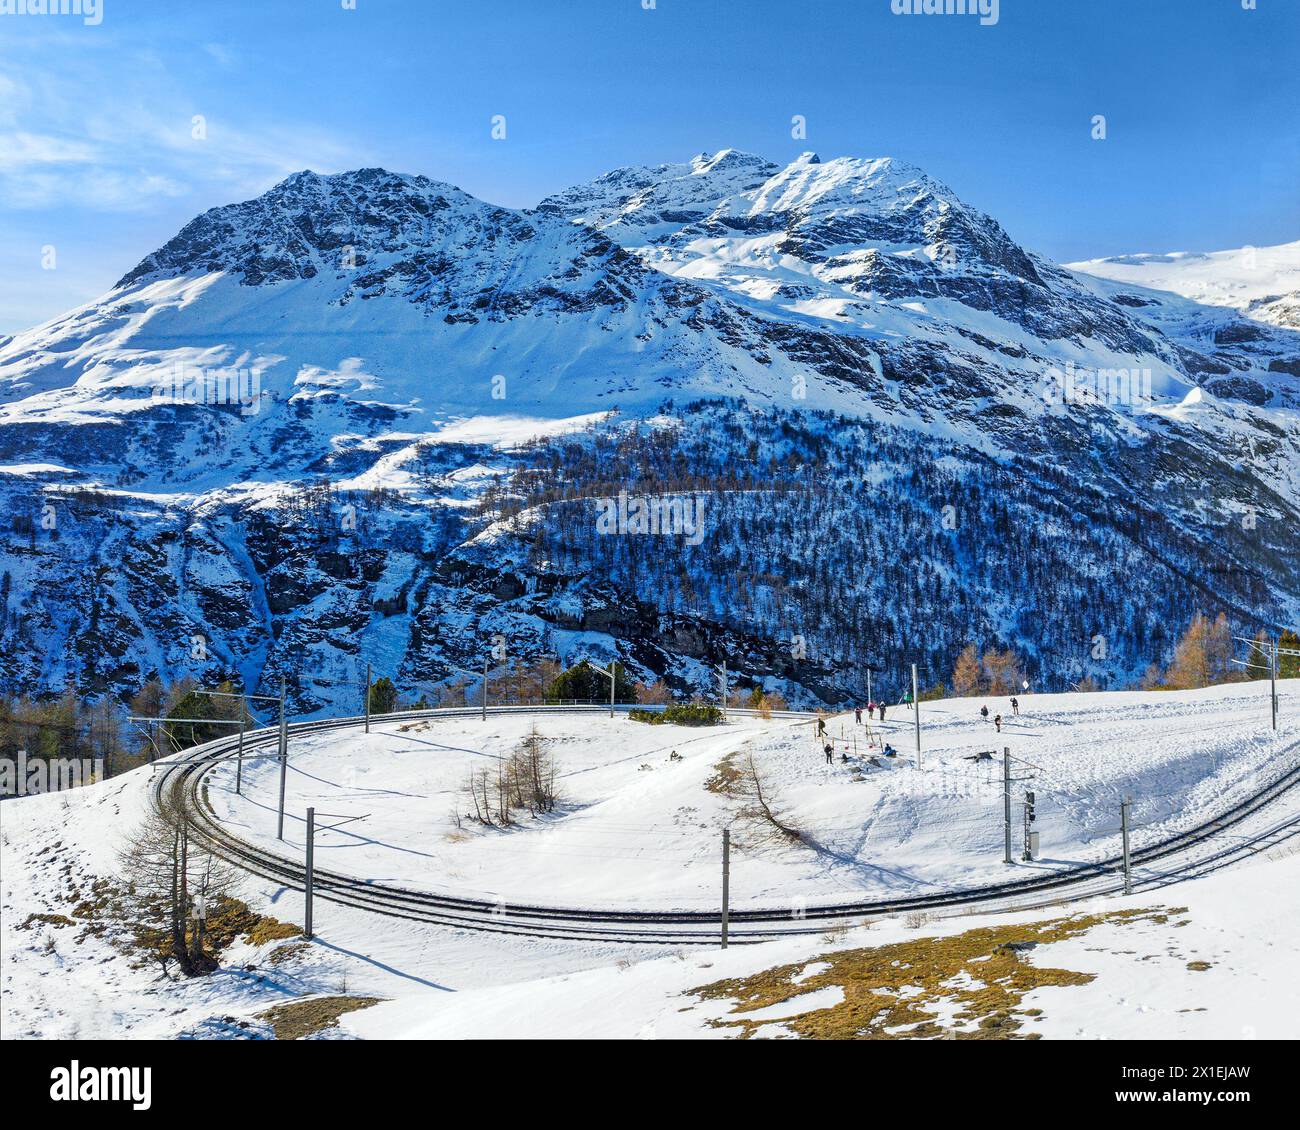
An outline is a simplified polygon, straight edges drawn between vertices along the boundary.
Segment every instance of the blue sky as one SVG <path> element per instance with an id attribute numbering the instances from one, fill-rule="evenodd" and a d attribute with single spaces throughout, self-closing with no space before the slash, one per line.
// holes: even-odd
<path id="1" fill-rule="evenodd" d="M 830 155 L 896 156 L 918 164 L 999 220 L 1019 242 L 1063 261 L 1134 251 L 1207 250 L 1300 239 L 1300 2 L 1263 0 L 1247 11 L 1240 0 L 1001 0 L 995 26 L 964 16 L 898 16 L 888 0 L 658 0 L 650 11 L 638 0 L 362 0 L 348 10 L 340 0 L 102 0 L 102 22 L 89 27 L 77 16 L 0 15 L 0 333 L 24 328 L 96 296 L 200 210 L 255 195 L 300 167 L 328 172 L 374 164 L 448 181 L 495 203 L 520 206 L 619 165 L 667 162 L 730 146 L 788 161 L 806 148 Z M 1096 113 L 1107 116 L 1107 140 L 1089 136 Z M 790 136 L 794 114 L 807 119 L 807 140 Z M 506 115 L 506 139 L 491 138 L 491 118 Z M 192 137 L 195 114 L 204 117 L 207 137 Z M 54 247 L 54 270 L 42 267 L 45 247 Z"/>

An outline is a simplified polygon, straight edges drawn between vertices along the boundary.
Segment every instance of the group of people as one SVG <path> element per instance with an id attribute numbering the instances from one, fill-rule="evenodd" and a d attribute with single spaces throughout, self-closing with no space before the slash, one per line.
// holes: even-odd
<path id="1" fill-rule="evenodd" d="M 886 707 L 883 702 L 878 703 L 873 701 L 866 706 L 868 722 L 878 713 L 880 722 L 885 721 L 885 713 Z M 855 707 L 855 719 L 858 724 L 862 724 L 863 718 L 862 719 L 863 707 Z"/>
<path id="2" fill-rule="evenodd" d="M 870 701 L 865 708 L 868 723 L 877 716 L 882 723 L 885 719 L 886 705 L 882 702 Z M 823 746 L 827 765 L 832 764 L 834 751 L 832 743 L 828 740 Z M 1018 717 L 1020 713 L 1020 705 L 1017 697 L 1011 696 L 1009 700 L 1013 717 Z M 817 724 L 817 738 L 826 738 L 826 725 L 824 719 L 819 718 Z M 1003 718 L 1002 713 L 996 713 L 992 719 L 998 733 L 1001 733 Z M 858 725 L 863 723 L 863 706 L 854 707 L 855 720 Z M 897 752 L 886 742 L 883 752 L 884 757 L 897 757 Z M 980 707 L 980 715 L 985 721 L 989 721 L 990 713 L 989 707 L 985 704 Z M 847 747 L 840 760 L 849 761 Z M 910 703 L 910 694 L 905 697 L 905 705 Z"/>
<path id="3" fill-rule="evenodd" d="M 1013 714 L 1018 717 L 1020 713 L 1018 699 L 1013 696 L 1009 699 Z M 998 733 L 1000 733 L 1003 720 L 1003 716 L 999 713 L 994 716 L 993 720 Z M 980 710 L 980 714 L 985 721 L 988 720 L 990 712 L 987 705 L 983 705 Z"/>

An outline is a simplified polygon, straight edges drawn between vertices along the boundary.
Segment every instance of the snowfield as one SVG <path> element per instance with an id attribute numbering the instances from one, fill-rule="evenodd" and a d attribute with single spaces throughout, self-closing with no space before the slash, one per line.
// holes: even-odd
<path id="1" fill-rule="evenodd" d="M 1300 906 L 1300 854 L 1180 886 L 1164 901 L 1141 896 L 1103 900 L 1105 908 L 1086 906 L 1092 913 L 1151 908 L 1170 921 L 1103 922 L 1079 937 L 1038 945 L 1030 959 L 1035 966 L 1064 968 L 1096 978 L 1088 984 L 1034 989 L 1023 997 L 1023 1008 L 1041 1012 L 1027 1018 L 1022 1032 L 1050 1039 L 1294 1039 L 1300 1036 L 1300 987 L 1294 974 L 1299 951 L 1292 926 Z M 915 927 L 895 917 L 835 937 L 794 939 L 723 951 L 681 951 L 649 961 L 452 994 L 415 994 L 342 1017 L 341 1029 L 362 1038 L 479 1039 L 699 1039 L 735 1037 L 738 1031 L 726 1023 L 742 1016 L 760 1022 L 759 1038 L 789 1038 L 796 1034 L 783 1022 L 795 1017 L 814 1017 L 844 1000 L 844 989 L 834 985 L 794 995 L 780 1004 L 741 1013 L 732 999 L 702 999 L 692 991 L 724 978 L 744 978 L 781 965 L 804 966 L 792 976 L 792 989 L 825 969 L 823 958 L 858 948 L 897 945 L 925 937 L 945 938 L 982 928 L 1050 922 L 1064 912 L 1007 916 L 973 916 Z M 972 1033 L 975 1025 L 954 1021 L 942 1000 L 929 1007 L 946 1033 Z"/>
<path id="2" fill-rule="evenodd" d="M 209 774 L 209 797 L 222 822 L 245 839 L 302 860 L 308 806 L 323 827 L 357 815 L 366 819 L 317 834 L 317 866 L 387 884 L 506 902 L 607 908 L 708 909 L 717 906 L 721 831 L 733 828 L 732 905 L 782 907 L 937 891 L 1004 879 L 1002 748 L 1014 757 L 1013 842 L 1021 857 L 1023 792 L 1035 791 L 1041 859 L 1023 869 L 1058 870 L 1119 855 L 1119 801 L 1131 794 L 1135 848 L 1195 826 L 1275 778 L 1295 755 L 1300 728 L 1289 726 L 1277 742 L 1268 729 L 1266 685 L 1240 684 L 1195 692 L 1023 695 L 1018 719 L 1005 699 L 952 699 L 922 704 L 922 769 L 916 769 L 914 727 L 908 710 L 893 706 L 869 731 L 846 714 L 827 719 L 835 760 L 828 765 L 811 721 L 733 719 L 725 728 L 654 726 L 604 714 L 440 719 L 377 724 L 371 730 L 315 735 L 291 742 L 284 844 L 275 839 L 279 773 L 273 754 L 261 753 L 245 765 L 242 796 L 235 794 L 233 764 Z M 508 830 L 476 823 L 466 785 L 472 771 L 496 766 L 533 728 L 550 742 L 562 804 L 555 813 L 533 818 L 524 811 Z M 780 819 L 803 834 L 802 844 L 775 844 L 743 812 L 749 801 L 716 781 L 723 761 L 740 770 L 751 755 Z M 897 758 L 882 757 L 882 740 L 898 750 Z M 1000 736 L 991 720 L 1000 710 L 1005 715 Z"/>
<path id="3" fill-rule="evenodd" d="M 371 734 L 292 741 L 284 853 L 301 852 L 304 808 L 368 819 L 318 837 L 319 866 L 429 888 L 586 905 L 715 905 L 720 828 L 731 819 L 736 836 L 731 885 L 734 904 L 791 904 L 952 886 L 1001 877 L 1000 765 L 962 760 L 965 754 L 1002 744 L 1043 770 L 1035 781 L 1045 862 L 1017 865 L 1012 874 L 1112 854 L 1119 795 L 1133 793 L 1137 844 L 1201 822 L 1294 763 L 1300 684 L 1280 683 L 1283 733 L 1276 742 L 1267 730 L 1267 686 L 1255 682 L 1192 692 L 1028 695 L 1001 739 L 978 717 L 979 698 L 922 704 L 926 766 L 919 773 L 910 762 L 910 730 L 901 709 L 890 709 L 884 735 L 903 755 L 886 767 L 827 766 L 806 722 L 748 719 L 717 729 L 685 730 L 593 715 L 547 716 L 536 724 L 552 740 L 565 802 L 561 812 L 504 830 L 454 825 L 469 766 L 491 765 L 527 734 L 531 719 L 497 716 L 383 724 Z M 430 926 L 318 901 L 315 941 L 235 942 L 212 977 L 171 980 L 153 962 L 130 961 L 78 906 L 95 878 L 116 874 L 118 849 L 148 804 L 151 770 L 145 768 L 88 788 L 0 803 L 0 1021 L 6 1038 L 260 1038 L 272 1034 L 265 1011 L 287 1002 L 341 995 L 380 998 L 318 1033 L 321 1038 L 736 1037 L 741 1015 L 756 1036 L 789 1037 L 812 1017 L 832 1017 L 864 988 L 838 975 L 836 963 L 859 949 L 940 944 L 980 929 L 1044 931 L 1023 962 L 1074 978 L 1032 989 L 1020 1002 L 1022 1033 L 1052 1037 L 1295 1038 L 1300 1032 L 1293 921 L 1300 908 L 1300 859 L 1290 838 L 1232 870 L 1126 897 L 1100 898 L 1040 911 L 944 918 L 884 917 L 853 928 L 728 949 L 538 939 Z M 734 814 L 741 801 L 705 787 L 726 755 L 748 749 L 781 798 L 783 815 L 806 832 L 815 846 L 762 847 Z M 210 776 L 212 804 L 239 835 L 273 846 L 276 772 L 261 756 L 245 765 L 246 798 L 236 797 L 226 769 Z M 941 984 L 906 988 L 946 1034 L 970 1034 L 956 995 L 978 980 L 980 957 Z M 734 995 L 695 992 L 723 978 L 748 978 L 789 964 L 788 996 L 741 1014 Z M 260 913 L 300 924 L 301 894 L 250 876 L 240 894 Z M 837 746 L 854 735 L 850 714 L 828 722 Z M 1287 794 L 1272 818 L 1300 815 L 1300 798 Z M 871 753 L 864 729 L 857 729 L 859 763 Z M 1051 934 L 1064 919 L 1076 923 L 1068 937 Z"/>
<path id="4" fill-rule="evenodd" d="M 1250 247 L 1212 252 L 1173 252 L 1165 254 L 1146 253 L 1111 257 L 1067 264 L 1070 269 L 1128 284 L 1179 294 L 1200 304 L 1237 309 L 1258 320 L 1283 326 L 1296 326 L 1297 295 L 1300 291 L 1300 241 L 1271 247 Z"/>

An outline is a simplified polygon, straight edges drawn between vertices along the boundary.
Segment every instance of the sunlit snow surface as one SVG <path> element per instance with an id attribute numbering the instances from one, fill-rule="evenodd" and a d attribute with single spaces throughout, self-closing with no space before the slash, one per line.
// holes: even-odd
<path id="1" fill-rule="evenodd" d="M 1023 717 L 1000 738 L 976 715 L 981 699 L 951 700 L 923 707 L 926 768 L 919 776 L 909 762 L 908 728 L 895 709 L 885 727 L 903 762 L 857 782 L 840 762 L 829 768 L 807 733 L 781 721 L 736 723 L 723 732 L 674 730 L 593 716 L 539 719 L 540 732 L 553 736 L 568 806 L 556 819 L 449 840 L 452 812 L 466 809 L 455 787 L 470 765 L 492 765 L 527 729 L 524 720 L 454 721 L 402 733 L 391 724 L 362 739 L 293 742 L 285 845 L 275 842 L 271 765 L 248 766 L 249 801 L 232 798 L 228 773 L 214 778 L 213 799 L 243 834 L 291 854 L 301 853 L 304 805 L 335 814 L 368 815 L 349 835 L 321 832 L 320 866 L 440 888 L 522 890 L 579 903 L 677 902 L 711 906 L 718 899 L 720 826 L 728 820 L 743 841 L 733 805 L 702 786 L 724 753 L 751 747 L 795 823 L 821 837 L 822 847 L 733 852 L 732 893 L 736 903 L 850 897 L 865 890 L 920 889 L 1005 875 L 996 788 L 960 793 L 957 782 L 982 781 L 985 769 L 960 759 L 963 753 L 1004 744 L 1044 770 L 1035 782 L 1046 866 L 1111 853 L 1121 793 L 1133 793 L 1137 843 L 1201 822 L 1295 761 L 1300 688 L 1283 681 L 1281 742 L 1267 734 L 1267 693 L 1259 683 L 1193 692 L 1023 696 Z M 333 1034 L 369 1037 L 722 1037 L 729 1001 L 699 1002 L 688 989 L 792 962 L 807 981 L 828 951 L 959 932 L 977 926 L 1136 906 L 1188 907 L 1185 924 L 1103 925 L 1072 941 L 1040 947 L 1029 960 L 1098 974 L 1091 986 L 1037 990 L 1024 1004 L 1044 1010 L 1032 1029 L 1048 1037 L 1293 1037 L 1300 1035 L 1293 918 L 1300 910 L 1297 856 L 1263 861 L 1155 891 L 1017 916 L 954 918 L 918 926 L 897 916 L 831 939 L 816 934 L 727 950 L 536 939 L 421 925 L 319 901 L 316 943 L 288 963 L 269 963 L 270 946 L 235 945 L 214 977 L 169 981 L 151 963 L 134 969 L 105 941 L 74 925 L 30 924 L 29 914 L 69 914 L 68 879 L 116 875 L 118 850 L 147 804 L 151 774 L 147 767 L 97 786 L 0 804 L 1 1007 L 5 1037 L 248 1037 L 269 1033 L 256 1014 L 299 995 L 351 993 L 387 997 L 387 1003 L 347 1016 Z M 250 878 L 243 893 L 257 909 L 287 921 L 301 921 L 301 894 Z M 803 993 L 794 1008 L 832 1008 L 836 992 Z M 788 1009 L 775 1011 L 761 1034 L 781 1036 Z M 1018 863 L 1011 875 L 1033 874 L 1041 865 Z"/>
<path id="2" fill-rule="evenodd" d="M 1027 788 L 1036 791 L 1042 861 L 1025 869 L 1040 872 L 1117 855 L 1120 795 L 1133 793 L 1137 845 L 1194 825 L 1289 764 L 1266 728 L 1267 695 L 1256 685 L 1183 694 L 1120 693 L 1022 696 L 1022 716 L 1013 718 L 1007 699 L 947 700 L 923 705 L 922 770 L 916 770 L 914 728 L 903 708 L 888 709 L 882 736 L 900 756 L 881 757 L 879 722 L 871 734 L 841 714 L 828 724 L 836 758 L 829 767 L 809 722 L 743 720 L 718 730 L 650 726 L 621 717 L 473 718 L 375 726 L 371 733 L 323 734 L 295 743 L 287 785 L 285 843 L 274 841 L 279 775 L 273 759 L 245 767 L 243 797 L 234 796 L 232 768 L 211 775 L 213 806 L 232 830 L 268 848 L 301 853 L 306 808 L 367 818 L 317 840 L 319 867 L 398 885 L 531 904 L 699 908 L 717 903 L 720 830 L 731 824 L 738 843 L 731 884 L 734 903 L 777 907 L 932 891 L 1004 879 L 1001 749 L 1018 758 L 1014 790 L 1016 855 L 1021 844 L 1020 803 Z M 562 804 L 556 814 L 538 818 L 516 812 L 517 825 L 506 831 L 476 825 L 465 787 L 472 770 L 495 767 L 535 725 L 554 750 Z M 745 803 L 705 788 L 725 756 L 742 766 L 751 753 L 786 822 L 804 833 L 810 846 L 772 847 L 736 813 Z M 1001 735 L 977 713 L 983 702 L 1004 717 Z M 966 760 L 981 751 L 996 751 L 995 760 Z"/>

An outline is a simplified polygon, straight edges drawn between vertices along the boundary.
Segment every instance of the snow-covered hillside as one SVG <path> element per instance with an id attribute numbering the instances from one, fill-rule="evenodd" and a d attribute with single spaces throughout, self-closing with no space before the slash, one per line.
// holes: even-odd
<path id="1" fill-rule="evenodd" d="M 1068 264 L 1070 269 L 1146 288 L 1174 292 L 1200 304 L 1233 308 L 1256 320 L 1294 329 L 1300 328 L 1300 241 L 1269 247 L 1253 247 L 1213 252 L 1145 253 L 1110 257 Z"/>
<path id="2" fill-rule="evenodd" d="M 0 1022 L 11 1037 L 268 1037 L 296 1006 L 328 1037 L 639 1037 L 844 1034 L 840 1002 L 894 1000 L 867 1035 L 978 1033 L 1056 1037 L 1296 1037 L 1296 860 L 1291 839 L 1228 871 L 1176 884 L 1164 864 L 1136 867 L 1137 893 L 1022 913 L 943 918 L 897 915 L 734 949 L 534 938 L 422 924 L 318 900 L 313 944 L 293 933 L 303 914 L 301 894 L 250 876 L 241 887 L 257 931 L 234 939 L 211 977 L 170 977 L 138 945 L 120 906 L 120 851 L 150 803 L 149 767 L 89 787 L 0 803 Z M 978 717 L 975 698 L 925 704 L 926 764 L 919 774 L 907 759 L 908 726 L 892 712 L 883 729 L 904 755 L 897 764 L 870 765 L 866 729 L 832 717 L 829 733 L 853 760 L 830 765 L 791 721 L 750 719 L 707 731 L 609 720 L 603 714 L 386 723 L 344 740 L 293 739 L 286 842 L 275 840 L 266 761 L 248 761 L 242 800 L 224 768 L 212 778 L 210 797 L 234 831 L 299 860 L 304 806 L 332 814 L 318 833 L 318 866 L 433 889 L 530 894 L 532 902 L 627 905 L 637 901 L 717 905 L 719 828 L 732 824 L 734 904 L 800 905 L 867 892 L 933 889 L 1008 871 L 1001 862 L 1000 807 L 983 794 L 984 765 L 962 755 L 1002 743 L 1044 770 L 1024 786 L 1036 789 L 1045 861 L 1014 865 L 1019 876 L 1109 851 L 1120 794 L 1132 792 L 1138 845 L 1206 818 L 1293 763 L 1300 688 L 1282 682 L 1282 739 L 1269 737 L 1260 684 L 1149 694 L 1028 695 L 1002 737 Z M 456 826 L 450 815 L 470 808 L 456 784 L 471 766 L 496 764 L 533 726 L 552 739 L 563 803 L 552 816 L 521 818 L 513 829 Z M 785 813 L 816 837 L 807 845 L 783 846 L 748 835 L 741 800 L 716 789 L 717 768 L 729 753 L 753 750 Z M 1012 996 L 980 997 L 981 970 L 1005 972 L 1023 962 Z M 1278 802 L 1268 821 L 1296 816 L 1295 797 Z M 915 968 L 917 980 L 895 983 L 898 968 Z M 360 814 L 367 818 L 331 831 L 324 826 Z M 354 1009 L 331 1026 L 339 1001 Z"/>
<path id="3" fill-rule="evenodd" d="M 371 168 L 332 176 L 298 173 L 257 199 L 204 212 L 97 301 L 0 343 L 0 487 L 13 532 L 0 548 L 0 679 L 9 691 L 131 694 L 149 677 L 237 678 L 251 689 L 289 678 L 297 713 L 344 701 L 299 677 L 355 681 L 368 659 L 409 693 L 480 664 L 484 642 L 505 622 L 513 656 L 614 657 L 685 696 L 707 687 L 709 666 L 726 659 L 743 686 L 781 685 L 799 702 L 837 702 L 859 693 L 863 664 L 883 666 L 894 681 L 919 657 L 928 684 L 943 680 L 965 642 L 1015 647 L 1048 686 L 1089 674 L 1112 686 L 1132 681 L 1197 609 L 1226 612 L 1243 633 L 1300 619 L 1300 578 L 1292 534 L 1300 518 L 1300 334 L 1180 298 L 1067 271 L 1018 246 L 1004 228 L 921 171 L 892 160 L 802 156 L 785 167 L 726 149 L 679 165 L 621 169 L 524 210 L 495 207 L 446 184 Z M 640 490 L 698 494 L 715 524 L 700 552 L 680 538 L 659 538 L 652 554 L 551 514 L 550 503 Z M 871 511 L 879 545 L 854 534 L 828 562 L 811 522 L 846 532 Z M 186 402 L 186 381 L 225 379 L 225 402 Z M 534 511 L 523 553 L 501 523 L 522 506 Z M 723 615 L 714 597 L 745 577 L 742 601 Z M 793 635 L 816 643 L 803 669 L 789 663 Z M 1059 592 L 1025 582 L 1035 568 L 1058 574 Z M 636 562 L 649 556 L 663 572 L 648 585 Z M 871 466 L 884 444 L 901 453 L 887 469 Z M 1094 636 L 1128 637 L 1097 658 Z M 604 452 L 637 454 L 612 475 Z M 797 562 L 807 579 L 783 580 L 780 561 Z M 922 571 L 905 582 L 890 574 L 905 561 Z M 851 601 L 835 575 L 860 578 Z"/>
<path id="4" fill-rule="evenodd" d="M 835 1038 L 988 1038 L 990 1026 L 1002 1036 L 1074 1040 L 1293 1040 L 1300 1037 L 1300 994 L 1293 975 L 1300 950 L 1293 941 L 1300 857 L 1292 851 L 1253 867 L 1150 895 L 1100 900 L 1083 908 L 910 924 L 897 918 L 817 939 L 788 940 L 726 951 L 687 951 L 646 961 L 455 993 L 408 995 L 341 1018 L 341 1029 L 362 1039 L 657 1039 L 790 1038 L 813 1035 Z M 1012 973 L 1030 988 L 989 1003 L 985 989 Z M 915 970 L 900 986 L 877 970 L 890 964 Z"/>
<path id="5" fill-rule="evenodd" d="M 1299 755 L 1300 729 L 1286 729 L 1278 740 L 1267 728 L 1267 694 L 1255 683 L 1188 693 L 1040 694 L 1022 697 L 1022 714 L 1014 718 L 1006 700 L 952 699 L 923 704 L 923 768 L 916 769 L 911 714 L 897 707 L 869 730 L 843 715 L 829 725 L 835 760 L 828 766 L 810 721 L 739 720 L 721 730 L 649 726 L 621 716 L 603 723 L 582 717 L 494 719 L 487 732 L 478 718 L 387 724 L 346 738 L 326 733 L 301 742 L 287 786 L 285 840 L 276 841 L 277 763 L 266 757 L 244 768 L 242 795 L 235 795 L 233 765 L 212 773 L 209 794 L 222 822 L 267 849 L 301 855 L 305 809 L 366 815 L 365 823 L 319 839 L 319 867 L 403 887 L 522 904 L 694 909 L 716 905 L 718 846 L 723 826 L 735 827 L 731 893 L 736 907 L 822 903 L 935 891 L 996 881 L 1004 876 L 1001 749 L 1036 766 L 1015 793 L 1017 822 L 1024 790 L 1035 789 L 1042 859 L 1027 870 L 1052 871 L 1119 855 L 1118 812 L 1122 793 L 1132 793 L 1135 848 L 1196 826 L 1283 772 Z M 476 825 L 465 789 L 474 770 L 500 762 L 535 726 L 557 764 L 558 811 L 535 820 L 522 813 L 510 834 Z M 806 837 L 806 843 L 774 848 L 736 814 L 745 807 L 743 772 L 751 756 L 782 819 Z M 997 754 L 992 760 L 970 761 L 983 750 Z M 1005 714 L 1000 734 L 991 718 Z M 885 742 L 899 753 L 883 757 Z"/>

